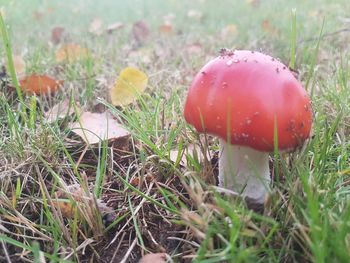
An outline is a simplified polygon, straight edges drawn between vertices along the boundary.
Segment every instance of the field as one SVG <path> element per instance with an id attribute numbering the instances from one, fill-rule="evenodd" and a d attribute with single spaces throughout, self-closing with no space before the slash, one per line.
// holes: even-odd
<path id="1" fill-rule="evenodd" d="M 346 0 L 289 1 L 275 0 L 216 1 L 204 0 L 101 1 L 83 0 L 69 1 L 1 0 L 0 43 L 0 206 L 0 262 L 140 262 L 199 262 L 350 262 L 350 16 L 350 6 Z M 291 69 L 312 99 L 313 123 L 310 138 L 294 152 L 275 151 L 270 154 L 269 163 L 272 178 L 271 189 L 263 209 L 254 209 L 235 193 L 217 188 L 219 148 L 218 137 L 198 133 L 185 120 L 183 115 L 186 96 L 194 76 L 206 63 L 217 56 L 222 47 L 231 49 L 259 51 L 277 58 Z M 23 79 L 36 75 L 54 79 L 56 92 L 44 95 L 39 89 L 36 95 L 23 88 Z M 120 80 L 124 73 L 137 82 L 139 92 L 127 101 L 124 97 L 117 103 L 109 91 L 123 86 Z M 100 135 L 111 127 L 108 139 L 87 139 L 89 130 Z M 129 67 L 135 67 L 140 71 L 125 73 Z"/>

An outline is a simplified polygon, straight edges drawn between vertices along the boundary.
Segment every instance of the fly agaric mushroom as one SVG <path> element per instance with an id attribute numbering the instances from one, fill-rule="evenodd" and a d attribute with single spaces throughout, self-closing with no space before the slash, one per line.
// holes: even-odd
<path id="1" fill-rule="evenodd" d="M 255 204 L 263 204 L 269 189 L 270 178 L 269 165 L 269 154 L 277 145 L 279 150 L 289 151 L 299 147 L 309 136 L 312 123 L 312 113 L 311 102 L 306 91 L 285 65 L 272 57 L 258 52 L 243 50 L 232 51 L 223 49 L 218 57 L 206 64 L 195 77 L 189 90 L 185 105 L 184 114 L 186 121 L 194 126 L 198 132 L 203 132 L 218 136 L 220 140 L 219 173 L 219 186 L 235 191 Z"/>

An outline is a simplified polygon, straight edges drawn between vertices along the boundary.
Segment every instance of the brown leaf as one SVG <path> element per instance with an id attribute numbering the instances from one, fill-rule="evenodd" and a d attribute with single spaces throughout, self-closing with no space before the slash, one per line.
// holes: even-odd
<path id="1" fill-rule="evenodd" d="M 44 115 L 47 121 L 50 123 L 54 122 L 60 119 L 62 119 L 75 113 L 75 108 L 78 112 L 76 113 L 80 114 L 81 110 L 79 103 L 75 103 L 75 105 L 70 104 L 70 99 L 65 99 L 52 107 L 52 108 L 45 112 Z"/>
<path id="2" fill-rule="evenodd" d="M 39 21 L 43 18 L 44 14 L 43 12 L 37 10 L 33 12 L 33 18 L 37 21 Z"/>
<path id="3" fill-rule="evenodd" d="M 108 25 L 107 29 L 107 33 L 110 34 L 113 32 L 118 30 L 124 27 L 124 24 L 120 22 L 118 22 Z"/>
<path id="4" fill-rule="evenodd" d="M 88 144 L 95 144 L 100 142 L 100 140 L 107 140 L 112 141 L 120 139 L 124 139 L 126 136 L 130 136 L 130 133 L 125 129 L 107 112 L 101 113 L 97 113 L 85 112 L 80 115 L 80 121 L 74 123 L 70 125 L 70 127 L 74 133 L 78 135 Z"/>
<path id="5" fill-rule="evenodd" d="M 193 10 L 189 10 L 187 14 L 188 17 L 199 21 L 202 20 L 203 16 L 203 13 L 197 10 L 191 9 Z"/>
<path id="6" fill-rule="evenodd" d="M 163 21 L 164 21 L 166 22 L 164 23 L 169 22 L 173 21 L 176 17 L 177 16 L 173 13 L 169 13 L 163 16 Z"/>
<path id="7" fill-rule="evenodd" d="M 246 3 L 249 5 L 254 8 L 258 8 L 260 5 L 260 0 L 246 0 Z"/>
<path id="8" fill-rule="evenodd" d="M 61 42 L 62 37 L 63 33 L 66 30 L 62 27 L 54 27 L 51 32 L 51 41 L 53 44 L 57 44 Z"/>
<path id="9" fill-rule="evenodd" d="M 165 253 L 152 253 L 144 256 L 140 259 L 139 263 L 165 263 L 167 262 L 167 258 L 170 256 Z"/>
<path id="10" fill-rule="evenodd" d="M 136 187 L 140 184 L 140 182 L 141 178 L 139 177 L 134 177 L 134 178 L 130 180 L 130 184 Z M 150 175 L 146 175 L 143 179 L 148 183 L 149 183 L 154 180 L 154 176 Z"/>
<path id="11" fill-rule="evenodd" d="M 78 45 L 73 43 L 69 44 L 66 44 L 59 48 L 56 52 L 56 60 L 58 63 L 63 62 L 70 62 L 70 63 L 84 59 L 88 58 L 89 54 L 89 50 Z"/>
<path id="12" fill-rule="evenodd" d="M 221 38 L 224 39 L 230 39 L 237 36 L 238 34 L 238 30 L 236 25 L 234 24 L 230 24 L 226 26 L 221 30 Z"/>
<path id="13" fill-rule="evenodd" d="M 68 218 L 72 218 L 78 211 L 78 205 L 81 209 L 85 205 L 85 209 L 89 209 L 91 203 L 94 197 L 92 193 L 84 191 L 79 184 L 73 184 L 68 186 L 63 190 L 59 190 L 55 192 L 55 198 L 53 201 L 53 205 L 56 209 L 60 211 L 63 217 Z M 102 216 L 108 215 L 110 223 L 116 218 L 116 214 L 112 208 L 107 206 L 106 203 L 99 199 L 96 200 L 97 207 Z"/>
<path id="14" fill-rule="evenodd" d="M 191 55 L 197 55 L 202 53 L 202 45 L 200 43 L 196 42 L 197 43 L 194 43 L 187 45 L 185 49 L 188 54 Z"/>
<path id="15" fill-rule="evenodd" d="M 279 34 L 279 30 L 269 21 L 271 20 L 266 19 L 264 20 L 263 20 L 261 25 L 263 30 L 267 33 L 271 35 L 276 36 Z"/>
<path id="16" fill-rule="evenodd" d="M 136 41 L 140 43 L 146 40 L 148 37 L 150 33 L 150 30 L 148 26 L 145 22 L 141 20 L 134 23 L 132 27 L 132 36 Z"/>
<path id="17" fill-rule="evenodd" d="M 78 184 L 74 184 L 66 187 L 65 191 L 61 190 L 56 191 L 55 194 L 55 200 L 52 201 L 55 208 L 61 212 L 62 216 L 68 218 L 72 218 L 75 214 L 77 211 L 76 203 L 75 202 L 81 202 L 85 195 L 84 191 L 81 188 Z M 73 199 L 74 202 L 72 202 Z"/>
<path id="18" fill-rule="evenodd" d="M 101 19 L 99 18 L 95 18 L 91 23 L 89 27 L 89 32 L 95 35 L 101 35 L 103 31 L 102 28 L 103 23 Z"/>
<path id="19" fill-rule="evenodd" d="M 45 95 L 55 93 L 64 82 L 63 80 L 57 80 L 47 75 L 38 75 L 34 74 L 25 77 L 18 81 L 23 92 L 30 94 Z"/>
<path id="20" fill-rule="evenodd" d="M 173 26 L 168 22 L 165 23 L 159 26 L 159 32 L 165 34 L 172 34 L 173 32 Z"/>

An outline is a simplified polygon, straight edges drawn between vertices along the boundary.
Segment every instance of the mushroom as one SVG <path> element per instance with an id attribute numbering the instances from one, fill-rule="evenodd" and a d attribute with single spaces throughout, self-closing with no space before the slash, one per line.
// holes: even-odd
<path id="1" fill-rule="evenodd" d="M 184 109 L 184 116 L 187 122 L 195 127 L 198 132 L 211 134 L 219 137 L 220 145 L 219 168 L 219 186 L 235 191 L 251 202 L 262 205 L 269 191 L 270 178 L 269 165 L 269 153 L 277 147 L 282 151 L 291 151 L 301 145 L 309 137 L 313 116 L 310 98 L 305 90 L 288 68 L 277 59 L 261 53 L 247 50 L 239 50 L 231 51 L 224 48 L 218 57 L 207 63 L 195 77 L 189 90 Z"/>

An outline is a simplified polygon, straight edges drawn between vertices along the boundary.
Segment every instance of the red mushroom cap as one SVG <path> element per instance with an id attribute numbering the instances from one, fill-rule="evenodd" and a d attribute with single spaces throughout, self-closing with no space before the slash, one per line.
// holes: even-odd
<path id="1" fill-rule="evenodd" d="M 242 50 L 231 51 L 225 50 L 216 58 L 205 65 L 195 77 L 189 91 L 185 105 L 184 114 L 186 121 L 191 124 L 200 132 L 205 132 L 218 136 L 232 144 L 247 146 L 262 151 L 272 151 L 274 147 L 274 133 L 276 124 L 278 140 L 278 146 L 281 151 L 295 148 L 309 137 L 312 123 L 312 111 L 310 99 L 306 91 L 285 65 L 270 56 L 257 52 Z"/>

